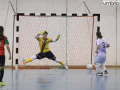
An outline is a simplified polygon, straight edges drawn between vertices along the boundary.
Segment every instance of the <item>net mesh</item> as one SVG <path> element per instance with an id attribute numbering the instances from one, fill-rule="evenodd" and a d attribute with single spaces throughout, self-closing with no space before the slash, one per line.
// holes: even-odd
<path id="1" fill-rule="evenodd" d="M 60 17 L 56 16 L 54 17 L 50 17 L 44 16 L 46 17 L 38 16 L 40 17 L 34 16 L 20 16 L 19 21 L 19 43 L 18 64 L 19 67 L 24 67 L 22 62 L 22 58 L 27 59 L 34 55 L 35 55 L 40 52 L 39 44 L 37 40 L 34 37 L 38 34 L 43 30 L 47 31 L 48 33 L 48 38 L 50 38 L 54 40 L 56 39 L 58 34 L 61 34 L 61 38 L 56 42 L 50 43 L 49 46 L 54 55 L 60 60 L 62 61 L 69 66 L 74 66 L 74 67 L 82 65 L 86 65 L 89 63 L 91 63 L 91 50 L 92 46 L 94 51 L 95 47 L 95 41 L 96 37 L 95 34 L 97 27 L 97 17 L 90 16 L 82 17 Z M 29 66 L 36 67 L 34 66 L 41 67 L 57 67 L 62 66 L 57 63 L 51 60 L 49 60 L 46 58 L 45 58 L 41 60 L 35 60 L 25 65 L 27 66 L 25 67 Z M 95 55 L 92 51 L 92 58 L 92 60 Z"/>

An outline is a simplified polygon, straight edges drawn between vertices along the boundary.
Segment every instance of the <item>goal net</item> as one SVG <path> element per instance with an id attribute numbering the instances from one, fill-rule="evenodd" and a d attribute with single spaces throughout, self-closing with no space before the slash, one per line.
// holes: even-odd
<path id="1" fill-rule="evenodd" d="M 43 30 L 47 31 L 48 33 L 48 38 L 50 38 L 54 40 L 56 39 L 58 34 L 62 35 L 61 36 L 59 40 L 57 42 L 49 43 L 49 46 L 54 55 L 60 60 L 62 61 L 70 67 L 77 68 L 81 67 L 79 66 L 87 65 L 87 64 L 92 62 L 93 58 L 95 55 L 93 51 L 94 51 L 95 47 L 95 43 L 97 27 L 97 17 L 90 16 L 72 17 L 53 16 L 19 16 L 19 43 L 18 62 L 18 67 L 21 68 L 57 68 L 62 66 L 53 61 L 46 58 L 39 60 L 35 60 L 29 63 L 24 66 L 22 62 L 22 58 L 27 59 L 34 55 L 38 54 L 40 51 L 39 44 L 35 37 L 38 34 Z"/>

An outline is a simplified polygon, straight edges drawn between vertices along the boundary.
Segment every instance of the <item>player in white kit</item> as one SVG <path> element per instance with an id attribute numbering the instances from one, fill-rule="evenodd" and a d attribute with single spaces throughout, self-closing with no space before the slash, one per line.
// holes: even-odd
<path id="1" fill-rule="evenodd" d="M 100 69 L 99 64 L 101 64 L 101 65 L 104 70 L 104 74 L 107 74 L 108 73 L 106 68 L 104 64 L 106 59 L 106 48 L 109 47 L 110 47 L 110 46 L 107 41 L 108 40 L 106 40 L 102 38 L 104 36 L 102 36 L 100 31 L 97 31 L 96 35 L 97 37 L 96 44 L 97 48 L 96 46 L 96 51 L 95 51 L 97 54 L 95 57 L 94 61 L 96 69 L 98 73 L 95 75 L 99 76 L 103 76 L 103 74 Z"/>

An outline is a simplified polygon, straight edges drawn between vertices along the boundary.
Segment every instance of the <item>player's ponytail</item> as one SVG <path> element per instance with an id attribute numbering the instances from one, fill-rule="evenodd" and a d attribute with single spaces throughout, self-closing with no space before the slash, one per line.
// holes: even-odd
<path id="1" fill-rule="evenodd" d="M 97 34 L 97 37 L 102 39 L 103 36 L 102 35 L 100 31 L 97 31 L 96 36 Z"/>
<path id="2" fill-rule="evenodd" d="M 3 40 L 4 38 L 4 34 L 3 33 L 4 29 L 1 25 L 0 27 L 0 40 Z"/>

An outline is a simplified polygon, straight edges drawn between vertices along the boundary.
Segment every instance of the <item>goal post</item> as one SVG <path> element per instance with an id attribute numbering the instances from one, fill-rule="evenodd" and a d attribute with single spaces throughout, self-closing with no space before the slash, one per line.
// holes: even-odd
<path id="1" fill-rule="evenodd" d="M 16 69 L 22 69 L 27 68 L 25 69 L 40 68 L 48 68 L 46 69 L 55 68 L 62 68 L 62 66 L 55 62 L 46 58 L 45 58 L 41 60 L 35 60 L 25 65 L 23 65 L 22 60 L 22 58 L 27 59 L 34 55 L 35 55 L 40 52 L 39 44 L 37 40 L 36 41 L 35 36 L 43 30 L 47 31 L 48 33 L 48 38 L 55 39 L 56 39 L 58 34 L 62 35 L 61 36 L 60 39 L 56 42 L 50 43 L 49 45 L 50 49 L 56 57 L 64 63 L 68 65 L 69 68 L 80 68 L 88 64 L 88 63 L 92 63 L 92 61 L 95 55 L 94 50 L 95 52 L 95 45 L 96 35 L 96 31 L 100 28 L 98 25 L 100 14 L 93 14 L 92 16 L 88 16 L 88 14 L 84 14 L 81 16 L 77 16 L 77 14 L 73 14 L 70 16 L 66 16 L 66 14 L 63 14 L 60 16 L 50 14 L 53 16 L 47 16 L 44 14 L 39 15 L 39 16 L 34 14 L 26 15 L 23 13 L 18 13 L 16 18 L 17 18 L 18 25 L 16 27 L 17 34 L 15 34 L 19 36 L 16 36 L 16 56 L 17 54 L 16 61 Z"/>

